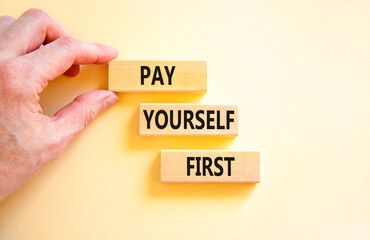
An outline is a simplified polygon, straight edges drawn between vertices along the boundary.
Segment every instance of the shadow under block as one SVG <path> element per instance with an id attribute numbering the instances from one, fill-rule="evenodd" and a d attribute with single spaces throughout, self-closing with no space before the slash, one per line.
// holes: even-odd
<path id="1" fill-rule="evenodd" d="M 238 107 L 235 105 L 213 105 L 191 104 L 166 104 L 142 103 L 140 106 L 140 112 L 139 131 L 141 136 L 238 136 Z"/>
<path id="2" fill-rule="evenodd" d="M 161 182 L 224 182 L 255 183 L 260 182 L 260 153 L 252 151 L 239 151 L 217 150 L 161 150 Z"/>
<path id="3" fill-rule="evenodd" d="M 207 91 L 207 66 L 206 61 L 112 61 L 109 65 L 109 90 L 119 92 L 196 92 L 203 93 Z"/>

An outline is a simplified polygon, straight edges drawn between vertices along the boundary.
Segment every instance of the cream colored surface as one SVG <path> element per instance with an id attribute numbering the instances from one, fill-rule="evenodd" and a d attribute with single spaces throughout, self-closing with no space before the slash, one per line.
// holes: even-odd
<path id="1" fill-rule="evenodd" d="M 61 158 L 48 165 L 35 179 L 0 203 L 0 240 L 93 239 L 296 239 L 370 239 L 370 129 L 369 125 L 370 113 L 370 4 L 369 0 L 347 1 L 343 0 L 239 1 L 70 1 L 0 0 L 0 13 L 18 16 L 29 7 L 41 7 L 80 39 L 115 45 L 120 51 L 119 59 L 208 59 L 208 93 L 204 95 L 188 94 L 121 94 L 117 105 L 101 114 L 88 128 L 73 141 Z M 140 102 L 195 102 L 216 104 L 239 103 L 240 135 L 236 138 L 158 138 L 138 137 L 138 111 Z M 163 149 L 257 149 L 261 151 L 261 184 L 170 184 L 160 183 L 159 151 Z M 63 77 L 51 83 L 40 98 L 46 114 L 52 114 L 79 94 L 88 90 L 107 87 L 107 66 L 86 66 L 78 77 L 71 79 Z"/>

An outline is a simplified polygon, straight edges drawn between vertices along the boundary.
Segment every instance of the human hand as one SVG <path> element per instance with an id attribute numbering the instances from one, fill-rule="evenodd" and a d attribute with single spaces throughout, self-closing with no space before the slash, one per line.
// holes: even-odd
<path id="1" fill-rule="evenodd" d="M 119 99 L 113 92 L 100 90 L 89 92 L 79 96 L 71 103 L 60 110 L 52 117 L 44 116 L 39 102 L 39 94 L 46 86 L 51 81 L 63 73 L 68 76 L 76 76 L 79 72 L 79 64 L 103 64 L 115 58 L 118 54 L 116 49 L 112 47 L 80 41 L 73 38 L 67 31 L 44 12 L 37 9 L 30 9 L 16 20 L 9 16 L 0 17 L 0 201 L 35 175 L 41 167 L 58 157 L 77 133 L 86 127 L 98 113 L 114 104 Z"/>

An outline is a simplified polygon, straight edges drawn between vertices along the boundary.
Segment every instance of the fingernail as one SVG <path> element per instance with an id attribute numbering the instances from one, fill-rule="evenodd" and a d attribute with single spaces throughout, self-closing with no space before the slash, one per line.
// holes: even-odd
<path id="1" fill-rule="evenodd" d="M 118 49 L 115 47 L 110 45 L 106 45 L 107 48 L 109 48 L 109 51 L 118 53 Z"/>
<path id="2" fill-rule="evenodd" d="M 118 97 L 115 93 L 112 93 L 112 94 L 105 98 L 104 101 L 104 105 L 107 107 L 109 107 L 113 105 L 117 102 L 119 98 Z"/>

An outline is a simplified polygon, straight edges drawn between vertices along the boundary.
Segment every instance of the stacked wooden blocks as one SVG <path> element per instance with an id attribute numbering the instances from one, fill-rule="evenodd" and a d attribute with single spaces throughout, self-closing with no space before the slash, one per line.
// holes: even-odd
<path id="1" fill-rule="evenodd" d="M 161 182 L 248 182 L 252 183 L 260 182 L 260 152 L 248 151 L 206 150 L 161 150 Z M 140 118 L 139 131 L 141 136 L 238 136 L 238 107 L 234 105 L 214 105 L 192 104 L 185 103 L 181 104 L 165 103 L 167 104 L 144 103 L 140 105 Z M 207 92 L 207 65 L 205 61 L 114 61 L 109 64 L 109 90 L 119 92 Z"/>

